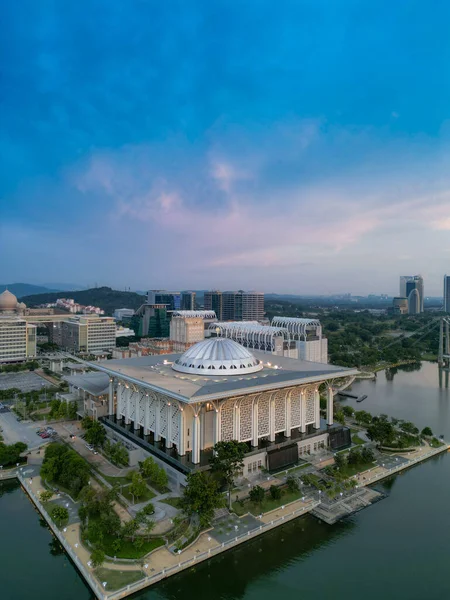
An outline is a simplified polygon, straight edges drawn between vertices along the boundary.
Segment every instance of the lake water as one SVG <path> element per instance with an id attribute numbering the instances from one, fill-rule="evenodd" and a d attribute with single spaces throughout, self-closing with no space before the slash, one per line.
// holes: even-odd
<path id="1" fill-rule="evenodd" d="M 290 523 L 250 543 L 159 584 L 135 596 L 141 600 L 267 600 L 275 598 L 310 600 L 314 599 L 377 600 L 381 598 L 401 600 L 439 600 L 450 597 L 450 580 L 448 576 L 450 549 L 450 456 L 444 454 L 391 479 L 380 486 L 388 495 L 386 499 L 335 526 L 323 524 L 308 516 Z M 9 484 L 0 500 L 1 545 L 0 550 L 0 599 L 5 600 L 32 598 L 79 600 L 91 598 L 91 594 L 65 555 L 53 556 L 50 551 L 51 536 L 48 530 L 40 526 L 39 516 L 17 486 Z M 420 428 L 429 425 L 437 435 L 443 434 L 450 440 L 450 392 L 438 386 L 438 370 L 436 364 L 424 363 L 419 370 L 379 373 L 376 382 L 364 381 L 352 386 L 355 393 L 369 395 L 363 403 L 346 400 L 357 408 L 411 420 Z"/>

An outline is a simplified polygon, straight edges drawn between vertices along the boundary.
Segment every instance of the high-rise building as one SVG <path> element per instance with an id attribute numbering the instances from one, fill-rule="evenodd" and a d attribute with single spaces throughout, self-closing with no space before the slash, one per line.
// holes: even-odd
<path id="1" fill-rule="evenodd" d="M 164 290 L 151 290 L 147 292 L 147 305 L 166 305 L 167 310 L 180 310 L 181 308 L 182 296 L 181 292 L 172 292 Z"/>
<path id="2" fill-rule="evenodd" d="M 143 304 L 136 312 L 131 321 L 131 325 L 134 330 L 136 335 L 140 337 L 149 337 L 154 338 L 169 337 L 170 325 L 170 319 L 167 313 L 167 305 L 163 304 Z"/>
<path id="3" fill-rule="evenodd" d="M 209 291 L 204 293 L 204 306 L 205 310 L 214 311 L 217 317 L 218 322 L 223 320 L 223 296 L 221 291 Z"/>
<path id="4" fill-rule="evenodd" d="M 195 310 L 195 305 L 196 293 L 191 291 L 184 291 L 186 292 L 181 292 L 181 310 Z"/>
<path id="5" fill-rule="evenodd" d="M 262 321 L 264 318 L 264 293 L 251 291 L 247 292 L 241 290 L 236 292 L 227 291 L 222 294 L 223 302 L 222 317 L 223 321 Z"/>
<path id="6" fill-rule="evenodd" d="M 393 309 L 394 314 L 407 314 L 408 312 L 408 299 L 405 297 L 394 297 L 393 300 Z"/>
<path id="7" fill-rule="evenodd" d="M 409 314 L 416 314 L 424 312 L 424 287 L 422 275 L 416 275 L 414 276 L 400 276 L 400 297 L 404 297 L 408 299 L 408 310 Z"/>
<path id="8" fill-rule="evenodd" d="M 444 290 L 443 294 L 444 300 L 444 311 L 446 312 L 450 312 L 450 276 L 445 275 L 444 278 Z"/>

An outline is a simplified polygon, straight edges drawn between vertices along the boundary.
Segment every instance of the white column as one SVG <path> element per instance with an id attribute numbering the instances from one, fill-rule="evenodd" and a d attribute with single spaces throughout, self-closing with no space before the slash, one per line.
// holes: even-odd
<path id="1" fill-rule="evenodd" d="M 116 414 L 116 418 L 119 420 L 121 417 L 121 409 L 123 405 L 123 397 L 124 387 L 119 381 L 117 388 L 117 393 Z"/>
<path id="2" fill-rule="evenodd" d="M 314 398 L 315 418 L 315 429 L 319 429 L 320 427 L 320 394 L 318 390 L 319 389 L 315 389 L 314 394 Z"/>
<path id="3" fill-rule="evenodd" d="M 155 400 L 155 425 L 154 440 L 156 441 L 160 441 L 161 437 L 160 432 L 160 411 L 161 401 L 158 396 Z"/>
<path id="4" fill-rule="evenodd" d="M 334 421 L 333 408 L 333 400 L 334 402 L 333 390 L 331 386 L 330 386 L 328 387 L 327 388 L 327 425 L 329 426 L 333 425 Z"/>
<path id="5" fill-rule="evenodd" d="M 172 436 L 172 403 L 170 402 L 167 406 L 167 431 L 166 444 L 166 448 L 171 448 L 173 447 Z"/>
<path id="6" fill-rule="evenodd" d="M 301 425 L 300 429 L 301 433 L 305 433 L 306 431 L 306 394 L 304 390 L 303 391 L 302 389 L 300 398 L 301 416 Z"/>
<path id="7" fill-rule="evenodd" d="M 216 408 L 215 410 L 213 428 L 214 426 L 213 435 L 213 443 L 214 445 L 220 441 L 221 437 L 221 415 L 220 410 Z"/>
<path id="8" fill-rule="evenodd" d="M 135 412 L 134 427 L 135 431 L 139 426 L 140 416 L 140 392 L 138 391 L 136 392 L 135 393 Z"/>
<path id="9" fill-rule="evenodd" d="M 252 446 L 257 448 L 258 444 L 258 402 L 256 401 L 255 400 L 252 409 Z"/>
<path id="10" fill-rule="evenodd" d="M 186 451 L 185 444 L 185 413 L 183 407 L 180 407 L 179 416 L 179 444 L 178 451 L 179 455 L 185 455 Z"/>
<path id="11" fill-rule="evenodd" d="M 192 439 L 193 437 L 192 462 L 197 465 L 200 461 L 200 415 L 194 414 L 192 422 Z"/>
<path id="12" fill-rule="evenodd" d="M 239 405 L 236 405 L 234 409 L 233 430 L 233 439 L 239 441 L 240 435 L 240 409 Z"/>
<path id="13" fill-rule="evenodd" d="M 276 441 L 275 440 L 275 407 L 274 394 L 272 394 L 272 395 L 269 402 L 269 440 L 272 442 Z"/>
<path id="14" fill-rule="evenodd" d="M 285 405 L 286 415 L 285 422 L 286 424 L 285 435 L 288 438 L 292 437 L 291 436 L 291 391 L 288 391 L 285 400 Z"/>
<path id="15" fill-rule="evenodd" d="M 125 385 L 125 423 L 127 426 L 130 422 L 130 404 L 131 400 L 130 398 L 131 392 L 129 387 Z"/>
<path id="16" fill-rule="evenodd" d="M 149 430 L 150 418 L 150 401 L 149 394 L 145 394 L 144 415 L 144 434 L 147 435 L 151 432 Z"/>
<path id="17" fill-rule="evenodd" d="M 111 377 L 110 379 L 109 386 L 108 407 L 108 415 L 113 415 L 114 411 L 114 381 Z"/>

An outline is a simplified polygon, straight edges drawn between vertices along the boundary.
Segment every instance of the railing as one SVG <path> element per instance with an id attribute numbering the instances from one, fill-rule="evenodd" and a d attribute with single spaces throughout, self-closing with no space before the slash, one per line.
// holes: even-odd
<path id="1" fill-rule="evenodd" d="M 133 584 L 131 584 L 107 596 L 108 600 L 118 600 L 138 591 L 165 578 L 170 574 L 171 575 L 181 571 L 187 568 L 221 553 L 276 527 L 284 522 L 288 522 L 293 519 L 312 510 L 321 503 L 318 501 L 313 501 L 307 505 L 288 514 L 273 520 L 268 523 L 262 523 L 258 528 L 237 536 L 210 549 L 206 552 L 196 555 L 189 559 L 164 569 Z"/>

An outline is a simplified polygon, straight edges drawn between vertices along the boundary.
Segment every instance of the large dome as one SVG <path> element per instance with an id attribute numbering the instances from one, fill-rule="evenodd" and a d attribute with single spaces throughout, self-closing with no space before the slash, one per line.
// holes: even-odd
<path id="1" fill-rule="evenodd" d="M 13 310 L 17 308 L 18 302 L 16 296 L 9 291 L 10 290 L 6 290 L 0 294 L 0 310 Z"/>
<path id="2" fill-rule="evenodd" d="M 257 360 L 247 348 L 230 339 L 222 338 L 213 338 L 198 343 L 190 348 L 178 359 L 173 363 L 172 368 L 177 371 L 185 373 L 200 375 L 239 375 L 257 372 L 263 368 L 262 362 Z"/>

